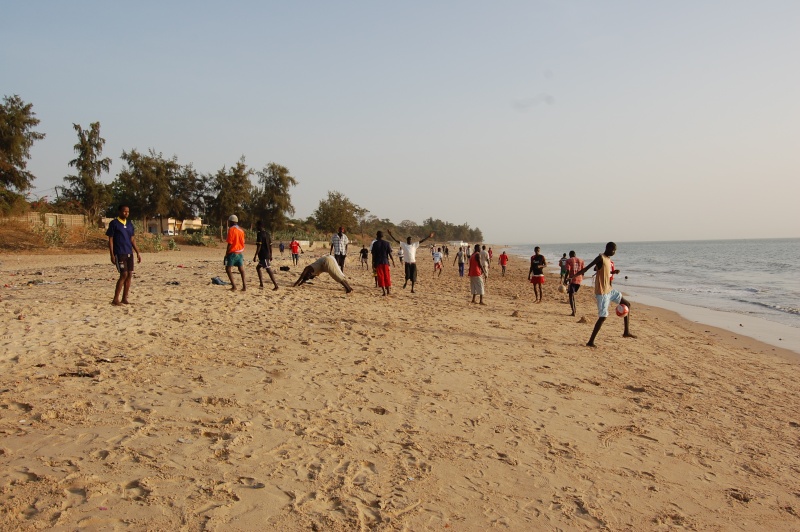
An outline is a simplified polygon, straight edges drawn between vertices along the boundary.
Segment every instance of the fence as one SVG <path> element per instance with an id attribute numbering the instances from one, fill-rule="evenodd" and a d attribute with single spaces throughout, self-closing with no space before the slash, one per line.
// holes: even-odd
<path id="1" fill-rule="evenodd" d="M 32 212 L 21 216 L 1 217 L 0 222 L 8 222 L 15 221 L 29 224 L 33 226 L 43 225 L 47 227 L 54 227 L 62 224 L 67 227 L 87 226 L 87 219 L 85 215 L 77 215 L 50 213 L 38 213 Z"/>

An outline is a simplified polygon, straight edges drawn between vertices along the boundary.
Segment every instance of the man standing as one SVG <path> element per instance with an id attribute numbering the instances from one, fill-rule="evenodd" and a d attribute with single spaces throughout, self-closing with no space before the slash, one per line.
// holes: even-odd
<path id="1" fill-rule="evenodd" d="M 319 275 L 324 272 L 329 274 L 333 279 L 343 286 L 347 294 L 353 291 L 352 287 L 348 283 L 345 278 L 335 259 L 330 255 L 326 255 L 318 259 L 308 266 L 304 268 L 299 277 L 293 286 L 299 286 Z"/>
<path id="2" fill-rule="evenodd" d="M 458 263 L 459 272 L 459 276 L 462 277 L 464 276 L 465 261 L 465 257 L 466 253 L 463 247 L 460 247 L 454 260 L 454 265 Z"/>
<path id="3" fill-rule="evenodd" d="M 483 297 L 484 295 L 484 277 L 482 269 L 480 244 L 475 244 L 474 252 L 469 259 L 469 268 L 468 273 L 470 280 L 470 286 L 472 297 L 471 303 L 476 303 L 475 299 L 477 295 L 480 297 L 479 304 L 484 305 Z"/>
<path id="4" fill-rule="evenodd" d="M 575 294 L 579 291 L 583 277 L 582 275 L 578 275 L 578 272 L 584 268 L 584 261 L 576 256 L 575 251 L 569 251 L 569 257 L 564 266 L 566 274 L 564 274 L 565 282 L 569 282 L 568 293 L 569 301 L 572 312 L 570 316 L 576 316 L 576 311 Z"/>
<path id="5" fill-rule="evenodd" d="M 344 234 L 345 232 L 343 227 L 339 227 L 337 233 L 332 236 L 331 241 L 330 254 L 333 255 L 343 273 L 344 270 L 345 260 L 349 241 L 348 237 Z"/>
<path id="6" fill-rule="evenodd" d="M 376 240 L 372 246 L 372 252 L 373 268 L 375 269 L 378 286 L 382 288 L 383 295 L 386 296 L 390 294 L 391 283 L 389 262 L 390 258 L 393 266 L 394 260 L 392 254 L 391 246 L 389 242 L 383 239 L 383 235 L 382 231 L 377 231 Z"/>
<path id="7" fill-rule="evenodd" d="M 256 269 L 260 284 L 259 288 L 263 288 L 262 268 L 266 270 L 274 286 L 273 291 L 279 288 L 270 265 L 272 258 L 272 245 L 270 233 L 264 229 L 263 222 L 259 220 L 257 223 L 257 229 L 256 250 L 253 261 L 259 261 Z"/>
<path id="8" fill-rule="evenodd" d="M 361 249 L 359 254 L 360 254 L 361 265 L 362 269 L 364 269 L 368 268 L 368 257 L 369 251 L 366 247 L 366 246 L 362 244 L 362 249 Z"/>
<path id="9" fill-rule="evenodd" d="M 245 248 L 245 233 L 238 225 L 238 217 L 235 215 L 231 215 L 228 220 L 229 227 L 226 240 L 227 245 L 224 263 L 227 275 L 232 286 L 230 290 L 235 292 L 236 286 L 232 274 L 232 267 L 237 266 L 242 280 L 242 291 L 246 291 L 245 273 L 244 268 L 243 252 Z"/>
<path id="10" fill-rule="evenodd" d="M 560 282 L 565 285 L 567 281 L 567 275 L 566 264 L 568 260 L 565 252 L 560 260 L 559 258 L 560 276 Z"/>
<path id="11" fill-rule="evenodd" d="M 413 244 L 411 236 L 407 236 L 406 243 L 403 243 L 396 239 L 389 229 L 388 232 L 390 238 L 399 244 L 404 253 L 404 257 L 405 261 L 404 265 L 405 281 L 403 287 L 405 289 L 409 281 L 411 282 L 411 292 L 414 293 L 416 289 L 414 289 L 417 278 L 416 253 L 421 243 L 430 238 L 435 237 L 433 232 L 428 236 Z"/>
<path id="12" fill-rule="evenodd" d="M 299 262 L 299 254 L 305 252 L 301 248 L 299 243 L 293 235 L 290 244 L 290 249 L 292 257 L 293 266 L 297 266 Z"/>
<path id="13" fill-rule="evenodd" d="M 108 243 L 111 261 L 120 273 L 116 284 L 114 297 L 111 304 L 117 306 L 124 304 L 129 305 L 128 297 L 133 275 L 134 267 L 133 252 L 135 251 L 138 263 L 141 263 L 141 257 L 134 236 L 135 232 L 133 222 L 128 220 L 130 210 L 128 206 L 123 205 L 118 208 L 118 217 L 110 222 L 106 234 L 109 238 Z"/>
<path id="14" fill-rule="evenodd" d="M 502 276 L 505 276 L 507 264 L 509 259 L 508 256 L 504 250 L 499 257 L 499 263 L 502 269 Z"/>
<path id="15" fill-rule="evenodd" d="M 612 288 L 610 281 L 611 270 L 610 257 L 615 254 L 617 247 L 614 242 L 608 242 L 604 252 L 596 257 L 591 263 L 577 272 L 575 276 L 581 276 L 592 267 L 596 267 L 597 271 L 595 278 L 595 293 L 598 309 L 598 318 L 589 341 L 586 345 L 590 347 L 595 347 L 594 341 L 601 327 L 608 315 L 608 308 L 611 303 L 621 303 L 625 305 L 630 309 L 630 303 L 622 296 L 620 292 Z M 629 321 L 630 315 L 629 313 L 624 316 L 624 337 L 633 338 L 637 338 L 629 332 Z"/>
<path id="16" fill-rule="evenodd" d="M 487 281 L 488 279 L 488 273 L 490 261 L 490 256 L 486 249 L 486 245 L 483 245 L 480 254 L 480 260 L 481 264 L 480 265 L 483 272 L 484 280 Z"/>
<path id="17" fill-rule="evenodd" d="M 536 246 L 534 255 L 531 258 L 531 264 L 529 272 L 529 280 L 533 285 L 535 296 L 535 303 L 541 303 L 543 294 L 542 291 L 542 286 L 545 282 L 545 277 L 542 270 L 547 266 L 546 260 L 544 256 L 540 254 L 540 247 Z"/>

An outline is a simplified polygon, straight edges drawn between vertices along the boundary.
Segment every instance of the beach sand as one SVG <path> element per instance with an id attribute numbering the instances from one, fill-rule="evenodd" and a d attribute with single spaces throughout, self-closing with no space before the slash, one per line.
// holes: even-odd
<path id="1" fill-rule="evenodd" d="M 622 320 L 611 314 L 598 337 L 596 350 L 585 347 L 597 315 L 590 287 L 578 293 L 578 317 L 574 319 L 554 276 L 548 276 L 543 304 L 534 304 L 525 261 L 513 258 L 505 278 L 495 263 L 490 271 L 485 306 L 470 305 L 468 277 L 458 278 L 452 254 L 441 277 L 433 279 L 430 255 L 420 250 L 417 294 L 402 289 L 402 267 L 393 268 L 393 294 L 384 298 L 353 253 L 345 270 L 356 292 L 349 295 L 327 275 L 299 288 L 289 286 L 317 254 L 308 251 L 290 273 L 276 268 L 290 263 L 288 255 L 275 261 L 279 291 L 259 290 L 253 262 L 247 266 L 248 291 L 233 293 L 209 282 L 215 275 L 224 278 L 223 247 L 144 254 L 133 284 L 130 307 L 110 306 L 116 274 L 106 255 L 3 255 L 0 270 L 0 530 L 148 529 L 153 530 L 611 530 L 800 530 L 800 384 L 797 354 L 693 322 L 656 308 L 636 306 L 631 311 L 633 339 L 622 338 Z"/>

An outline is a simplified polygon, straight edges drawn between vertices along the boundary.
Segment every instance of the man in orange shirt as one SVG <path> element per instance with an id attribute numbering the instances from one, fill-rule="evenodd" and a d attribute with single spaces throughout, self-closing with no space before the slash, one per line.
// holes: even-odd
<path id="1" fill-rule="evenodd" d="M 242 291 L 246 290 L 243 253 L 245 246 L 245 233 L 238 225 L 238 217 L 235 215 L 231 215 L 228 220 L 227 247 L 224 262 L 226 272 L 232 286 L 231 291 L 236 291 L 236 286 L 232 274 L 232 267 L 237 266 L 242 280 Z"/>

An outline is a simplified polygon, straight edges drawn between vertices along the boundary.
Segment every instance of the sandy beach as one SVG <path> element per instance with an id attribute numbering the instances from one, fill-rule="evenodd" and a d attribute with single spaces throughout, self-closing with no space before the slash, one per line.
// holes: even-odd
<path id="1" fill-rule="evenodd" d="M 235 293 L 210 282 L 212 277 L 226 278 L 222 264 L 224 246 L 148 254 L 137 267 L 129 307 L 110 306 L 117 274 L 105 253 L 78 255 L 3 255 L 0 259 L 0 530 L 466 530 L 800 530 L 800 357 L 793 352 L 684 319 L 655 307 L 635 306 L 631 311 L 633 339 L 622 338 L 622 320 L 611 315 L 598 336 L 596 350 L 585 347 L 597 315 L 591 287 L 578 292 L 578 317 L 570 317 L 565 295 L 557 292 L 557 277 L 548 276 L 542 304 L 535 304 L 525 261 L 513 258 L 505 278 L 494 263 L 489 275 L 485 306 L 471 305 L 468 277 L 459 278 L 451 254 L 441 278 L 433 278 L 430 254 L 420 251 L 417 294 L 402 289 L 403 267 L 392 268 L 393 294 L 384 298 L 352 252 L 345 272 L 355 291 L 349 295 L 326 274 L 303 287 L 291 288 L 301 269 L 321 254 L 309 251 L 289 273 L 276 268 L 290 263 L 288 254 L 274 262 L 279 291 L 259 290 L 254 262 L 247 265 L 248 291 Z"/>

